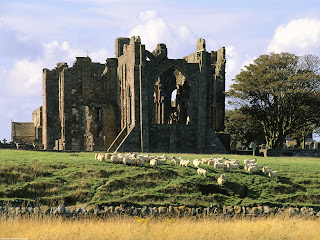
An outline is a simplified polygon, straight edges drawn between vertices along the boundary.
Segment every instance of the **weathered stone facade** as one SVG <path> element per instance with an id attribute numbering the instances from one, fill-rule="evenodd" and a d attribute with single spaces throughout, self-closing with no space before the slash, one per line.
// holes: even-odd
<path id="1" fill-rule="evenodd" d="M 141 42 L 140 37 L 116 38 L 115 43 L 115 58 L 108 58 L 105 64 L 93 63 L 89 57 L 78 57 L 71 68 L 65 63 L 58 63 L 54 70 L 43 69 L 43 92 L 42 125 L 37 125 L 39 130 L 41 126 L 44 149 L 84 151 L 104 151 L 181 152 L 203 153 L 226 152 L 228 144 L 222 144 L 221 139 L 227 139 L 223 134 L 219 133 L 219 138 L 216 132 L 224 131 L 225 89 L 225 48 L 215 51 L 207 52 L 204 38 L 198 40 L 195 52 L 181 59 L 169 59 L 167 54 L 168 50 L 165 44 L 158 44 L 154 52 L 149 52 Z"/>
<path id="2" fill-rule="evenodd" d="M 11 141 L 13 142 L 17 142 L 29 144 L 33 144 L 34 136 L 34 126 L 32 122 L 12 122 L 12 126 Z"/>
<path id="3" fill-rule="evenodd" d="M 206 52 L 205 40 L 200 39 L 197 44 L 196 52 L 181 59 L 168 59 L 166 44 L 159 44 L 152 53 L 146 50 L 139 37 L 130 38 L 116 38 L 116 54 L 118 61 L 118 79 L 120 98 L 121 126 L 122 132 L 115 141 L 113 145 L 109 147 L 109 151 L 117 150 L 122 151 L 165 152 L 196 152 L 201 153 L 208 152 L 226 152 L 225 147 L 214 132 L 224 130 L 224 119 L 225 99 L 224 95 L 225 79 L 225 49 L 223 48 L 215 52 Z M 172 94 L 175 90 L 177 98 L 172 103 Z"/>
<path id="4" fill-rule="evenodd" d="M 33 145 L 38 147 L 42 145 L 42 107 L 40 107 L 32 112 L 32 122 L 12 122 L 11 142 L 16 143 L 21 143 L 26 144 Z"/>

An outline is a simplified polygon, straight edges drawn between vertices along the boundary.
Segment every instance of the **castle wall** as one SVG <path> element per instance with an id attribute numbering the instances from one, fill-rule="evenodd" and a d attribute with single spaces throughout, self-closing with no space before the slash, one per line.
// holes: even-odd
<path id="1" fill-rule="evenodd" d="M 93 63 L 89 57 L 78 57 L 71 68 L 61 63 L 53 70 L 44 69 L 43 78 L 44 104 L 42 109 L 43 121 L 43 143 L 46 149 L 82 151 L 104 151 L 110 146 L 109 151 L 178 152 L 227 152 L 216 133 L 224 130 L 224 116 L 225 98 L 224 94 L 225 78 L 225 48 L 207 53 L 204 39 L 199 39 L 195 52 L 181 59 L 168 59 L 166 44 L 158 44 L 154 52 L 148 52 L 138 36 L 130 38 L 116 38 L 115 43 L 115 58 L 108 58 L 105 64 Z M 172 91 L 177 92 L 175 102 L 172 104 Z"/>
<path id="2" fill-rule="evenodd" d="M 78 57 L 71 68 L 66 68 L 61 72 L 59 86 L 60 86 L 59 103 L 60 107 L 59 111 L 61 124 L 61 138 L 57 143 L 59 150 L 88 151 L 101 151 L 106 150 L 106 147 L 111 144 L 117 133 L 118 128 L 116 123 L 118 119 L 118 113 L 115 98 L 115 93 L 116 83 L 114 79 L 116 70 L 117 61 L 114 59 L 108 59 L 107 64 L 92 63 L 90 57 Z"/>
<path id="3" fill-rule="evenodd" d="M 42 124 L 42 106 L 37 109 L 33 111 L 32 116 L 34 127 L 34 142 L 39 146 L 43 145 L 42 144 L 42 131 L 43 133 Z"/>
<path id="4" fill-rule="evenodd" d="M 47 69 L 43 69 L 43 106 L 42 110 L 43 118 L 42 116 L 43 126 L 42 141 L 44 149 L 51 150 L 55 147 L 55 140 L 60 138 L 61 134 L 59 112 L 59 78 L 60 72 L 68 65 L 65 63 L 58 63 L 56 68 L 52 70 Z"/>
<path id="5" fill-rule="evenodd" d="M 34 138 L 34 127 L 33 122 L 12 122 L 12 132 L 11 137 L 12 137 L 11 141 L 14 142 L 24 143 L 29 144 L 33 144 Z"/>
<path id="6" fill-rule="evenodd" d="M 157 48 L 151 53 L 145 50 L 143 45 L 137 46 L 124 44 L 122 55 L 118 58 L 119 62 L 118 70 L 120 89 L 122 93 L 121 99 L 122 127 L 128 126 L 128 112 L 135 112 L 135 127 L 131 133 L 135 138 L 128 136 L 120 148 L 119 151 L 132 151 L 132 146 L 136 146 L 136 152 L 139 148 L 147 152 L 226 152 L 225 148 L 214 131 L 223 127 L 224 106 L 224 97 L 223 92 L 219 92 L 224 86 L 224 66 L 225 60 L 224 49 L 217 51 L 215 61 L 212 61 L 212 53 L 206 52 L 204 39 L 200 39 L 197 44 L 197 51 L 182 59 L 168 59 L 166 44 L 158 44 Z M 136 104 L 125 102 L 129 99 L 125 94 L 128 89 L 134 87 L 135 100 Z M 176 106 L 171 104 L 171 93 L 177 88 Z M 140 58 L 136 63 L 137 68 L 133 68 L 131 63 L 135 60 L 136 52 L 140 50 Z M 223 107 L 222 116 L 215 116 Z M 134 71 L 123 72 L 127 67 Z M 137 125 L 139 116 L 140 118 L 140 126 Z M 140 131 L 140 139 L 138 134 L 134 131 Z"/>

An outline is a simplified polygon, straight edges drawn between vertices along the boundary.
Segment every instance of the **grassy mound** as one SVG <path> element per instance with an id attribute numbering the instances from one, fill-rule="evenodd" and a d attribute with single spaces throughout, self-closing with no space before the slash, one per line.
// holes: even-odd
<path id="1" fill-rule="evenodd" d="M 207 177 L 197 175 L 196 168 L 175 166 L 168 161 L 166 165 L 162 165 L 155 169 L 150 168 L 148 164 L 142 167 L 113 164 L 108 160 L 103 163 L 96 161 L 93 153 L 34 152 L 30 151 L 0 150 L 0 200 L 6 200 L 21 199 L 29 201 L 36 201 L 42 204 L 52 205 L 61 204 L 70 205 L 93 204 L 111 204 L 126 203 L 136 205 L 167 205 L 208 206 L 212 204 L 229 205 L 274 204 L 310 206 L 320 206 L 320 159 L 314 158 L 279 157 L 257 158 L 260 168 L 265 165 L 279 172 L 279 180 L 271 180 L 260 171 L 254 174 L 247 173 L 243 168 L 243 160 L 251 156 L 242 156 L 228 155 L 227 157 L 240 160 L 242 168 L 236 171 L 216 170 L 210 167 Z M 222 187 L 218 187 L 216 179 L 223 173 L 227 174 L 227 183 Z M 189 159 L 208 157 L 208 155 L 182 154 L 171 154 Z"/>

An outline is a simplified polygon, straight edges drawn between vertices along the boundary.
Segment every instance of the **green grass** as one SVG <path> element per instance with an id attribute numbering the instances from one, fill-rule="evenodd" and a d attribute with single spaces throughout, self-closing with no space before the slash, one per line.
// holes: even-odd
<path id="1" fill-rule="evenodd" d="M 272 170 L 277 170 L 279 174 L 278 180 L 272 180 L 260 172 L 251 175 L 243 170 L 243 159 L 252 158 L 251 156 L 226 155 L 228 158 L 240 160 L 242 168 L 238 171 L 216 170 L 210 167 L 206 178 L 198 175 L 194 167 L 180 167 L 172 165 L 168 161 L 166 165 L 162 165 L 155 169 L 150 168 L 146 163 L 144 167 L 128 166 L 120 164 L 114 164 L 109 161 L 102 163 L 94 160 L 94 153 L 35 152 L 31 151 L 0 150 L 0 200 L 10 200 L 19 199 L 38 202 L 42 204 L 52 205 L 61 204 L 71 205 L 94 204 L 112 204 L 125 203 L 129 204 L 207 206 L 212 204 L 225 205 L 233 205 L 274 204 L 298 206 L 320 206 L 320 158 L 288 157 L 257 157 L 260 169 L 265 165 L 269 166 Z M 169 157 L 173 155 L 189 159 L 208 157 L 210 155 L 182 154 L 168 154 Z M 222 187 L 218 187 L 216 179 L 223 173 L 227 174 L 227 183 Z"/>

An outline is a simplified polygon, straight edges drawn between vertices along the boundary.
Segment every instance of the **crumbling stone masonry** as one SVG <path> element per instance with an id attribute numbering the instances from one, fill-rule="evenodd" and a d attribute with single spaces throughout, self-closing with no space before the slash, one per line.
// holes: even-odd
<path id="1" fill-rule="evenodd" d="M 89 57 L 77 57 L 71 68 L 65 63 L 58 63 L 54 70 L 43 69 L 43 92 L 42 125 L 42 142 L 45 149 L 85 151 L 115 151 L 160 152 L 220 153 L 227 153 L 228 142 L 220 139 L 227 139 L 225 135 L 216 133 L 224 130 L 225 91 L 225 47 L 215 51 L 207 52 L 204 38 L 198 40 L 195 52 L 181 59 L 169 59 L 166 44 L 158 44 L 154 52 L 149 52 L 141 42 L 140 37 L 116 38 L 115 43 L 115 58 L 108 58 L 105 64 L 93 63 Z"/>
<path id="2" fill-rule="evenodd" d="M 205 39 L 198 39 L 196 52 L 181 59 L 168 59 L 166 44 L 158 44 L 154 52 L 148 52 L 138 36 L 130 38 L 116 38 L 116 54 L 118 61 L 118 79 L 120 99 L 121 125 L 122 132 L 110 147 L 109 151 L 119 150 L 124 151 L 165 152 L 190 152 L 199 153 L 226 152 L 225 148 L 215 133 L 224 130 L 224 119 L 225 99 L 224 95 L 225 85 L 225 49 L 223 48 L 215 52 L 206 52 Z M 172 101 L 174 91 L 177 97 Z"/>
<path id="3" fill-rule="evenodd" d="M 42 145 L 42 107 L 39 107 L 39 108 L 33 111 L 32 116 L 33 122 L 12 122 L 12 126 L 11 141 L 15 143 L 20 143 L 37 146 Z"/>

